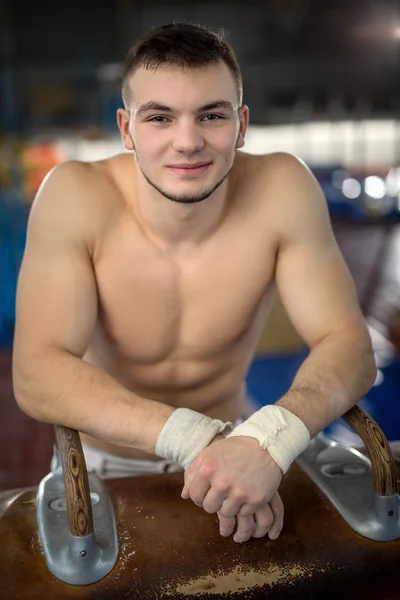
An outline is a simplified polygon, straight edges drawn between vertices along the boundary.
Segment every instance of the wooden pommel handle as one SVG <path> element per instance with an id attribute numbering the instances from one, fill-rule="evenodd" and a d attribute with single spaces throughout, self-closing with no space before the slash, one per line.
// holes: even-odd
<path id="1" fill-rule="evenodd" d="M 389 496 L 397 494 L 396 476 L 395 465 L 391 449 L 383 432 L 374 420 L 358 406 L 354 406 L 350 411 L 343 415 L 343 419 L 347 422 L 363 441 L 370 458 L 372 467 L 375 493 L 380 496 Z"/>
<path id="2" fill-rule="evenodd" d="M 79 435 L 77 431 L 62 426 L 56 425 L 55 430 L 58 448 L 60 453 L 63 471 L 68 516 L 69 530 L 72 536 L 82 537 L 93 533 L 93 519 L 89 485 L 85 460 Z"/>

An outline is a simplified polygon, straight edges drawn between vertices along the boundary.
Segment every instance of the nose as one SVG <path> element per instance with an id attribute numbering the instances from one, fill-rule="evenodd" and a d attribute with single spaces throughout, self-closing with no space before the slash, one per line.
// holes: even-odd
<path id="1" fill-rule="evenodd" d="M 202 150 L 204 146 L 204 139 L 202 135 L 200 127 L 197 123 L 193 123 L 193 121 L 185 120 L 176 125 L 176 128 L 174 133 L 173 146 L 175 151 L 186 154 L 193 154 Z"/>

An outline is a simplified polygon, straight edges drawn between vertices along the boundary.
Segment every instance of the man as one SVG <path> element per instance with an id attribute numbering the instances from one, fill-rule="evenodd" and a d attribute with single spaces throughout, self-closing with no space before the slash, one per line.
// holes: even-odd
<path id="1" fill-rule="evenodd" d="M 22 410 L 36 419 L 80 430 L 89 469 L 101 463 L 108 476 L 138 471 L 154 472 L 179 465 L 186 470 L 182 495 L 219 517 L 221 535 L 230 535 L 237 525 L 234 541 L 243 542 L 252 537 L 278 537 L 283 525 L 283 507 L 278 491 L 282 475 L 315 434 L 348 410 L 365 394 L 374 381 L 375 369 L 370 341 L 356 298 L 353 285 L 333 237 L 324 198 L 309 170 L 298 159 L 282 153 L 256 157 L 239 151 L 244 145 L 249 113 L 242 103 L 242 77 L 232 50 L 222 37 L 197 26 L 178 23 L 157 28 L 143 36 L 128 54 L 122 88 L 125 109 L 118 110 L 118 123 L 126 153 L 93 163 L 66 162 L 51 172 L 39 191 L 30 215 L 26 250 L 19 278 L 14 356 L 14 386 L 16 399 Z M 288 391 L 275 406 L 267 406 L 245 419 L 245 378 L 277 289 L 292 321 L 311 350 Z"/>

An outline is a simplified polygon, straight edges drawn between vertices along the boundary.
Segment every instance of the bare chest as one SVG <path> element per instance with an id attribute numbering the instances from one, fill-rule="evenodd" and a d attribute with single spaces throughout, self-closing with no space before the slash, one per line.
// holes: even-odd
<path id="1" fill-rule="evenodd" d="M 125 238 L 114 235 L 108 242 L 96 267 L 99 298 L 99 325 L 106 341 L 122 359 L 130 360 L 139 365 L 154 364 L 166 361 L 208 361 L 230 352 L 261 334 L 265 319 L 274 264 L 273 248 L 259 248 L 248 239 L 228 238 L 206 248 L 186 259 L 175 261 L 143 247 L 139 247 Z"/>

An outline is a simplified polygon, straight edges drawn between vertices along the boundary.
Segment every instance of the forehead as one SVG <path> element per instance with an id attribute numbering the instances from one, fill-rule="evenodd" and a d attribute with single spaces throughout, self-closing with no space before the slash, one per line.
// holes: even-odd
<path id="1" fill-rule="evenodd" d="M 131 77 L 129 83 L 132 104 L 141 104 L 152 100 L 156 100 L 167 105 L 176 105 L 178 100 L 193 105 L 206 103 L 208 99 L 225 99 L 233 103 L 237 102 L 237 94 L 236 83 L 233 75 L 225 63 L 221 61 L 217 64 L 195 69 L 187 69 L 175 68 L 164 65 L 155 69 L 146 69 L 140 66 Z"/>

